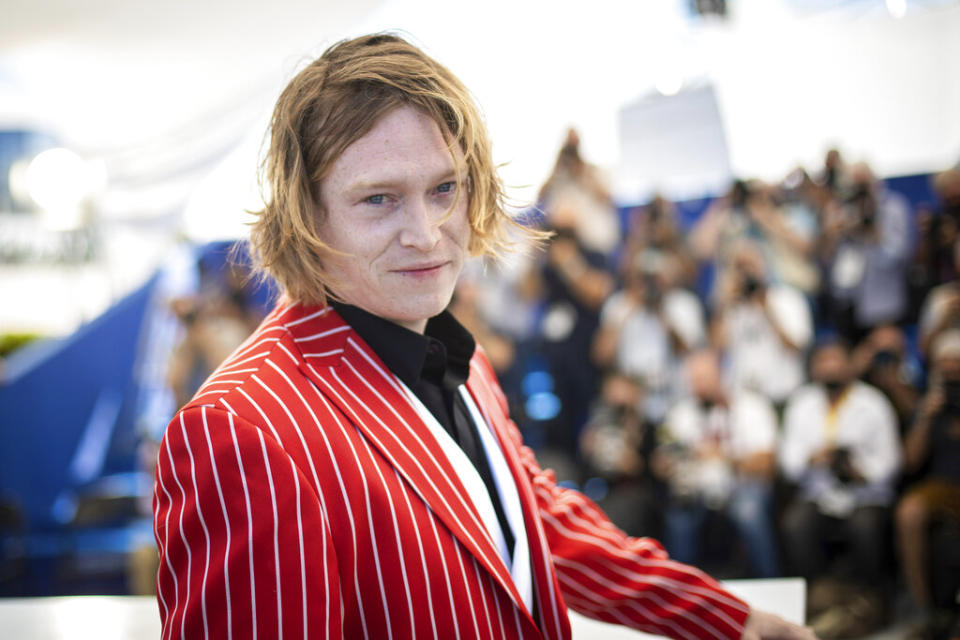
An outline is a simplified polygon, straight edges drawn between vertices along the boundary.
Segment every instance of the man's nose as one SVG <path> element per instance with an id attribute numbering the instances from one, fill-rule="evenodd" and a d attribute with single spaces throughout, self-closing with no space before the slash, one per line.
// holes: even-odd
<path id="1" fill-rule="evenodd" d="M 408 202 L 408 206 L 404 212 L 403 223 L 399 236 L 401 245 L 427 252 L 433 249 L 439 241 L 441 236 L 440 227 L 446 213 L 423 199 L 419 198 Z"/>

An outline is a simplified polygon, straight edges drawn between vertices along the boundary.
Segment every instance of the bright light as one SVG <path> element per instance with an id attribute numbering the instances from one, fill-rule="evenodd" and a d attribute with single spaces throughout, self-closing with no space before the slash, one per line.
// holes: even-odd
<path id="1" fill-rule="evenodd" d="M 75 228 L 80 222 L 81 206 L 85 199 L 104 188 L 106 179 L 105 172 L 102 164 L 89 163 L 74 152 L 64 148 L 56 148 L 40 152 L 27 166 L 23 180 L 27 195 L 42 209 L 49 226 L 60 229 Z"/>
<path id="2" fill-rule="evenodd" d="M 657 91 L 666 96 L 672 96 L 677 94 L 683 88 L 683 77 L 678 73 L 671 73 L 669 74 L 665 74 L 658 78 L 655 84 Z"/>
<path id="3" fill-rule="evenodd" d="M 77 206 L 88 193 L 89 179 L 89 170 L 81 157 L 68 149 L 57 148 L 41 152 L 31 162 L 26 173 L 26 184 L 29 195 L 43 209 L 59 209 Z"/>
<path id="4" fill-rule="evenodd" d="M 902 18 L 906 15 L 907 9 L 907 4 L 906 0 L 886 0 L 886 6 L 888 11 L 893 18 L 898 19 Z"/>

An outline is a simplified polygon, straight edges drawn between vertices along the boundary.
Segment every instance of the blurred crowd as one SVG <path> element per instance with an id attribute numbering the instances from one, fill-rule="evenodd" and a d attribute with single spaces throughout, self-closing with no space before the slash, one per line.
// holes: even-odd
<path id="1" fill-rule="evenodd" d="M 699 564 L 725 577 L 803 576 L 809 580 L 809 617 L 822 637 L 853 637 L 883 625 L 897 593 L 908 593 L 921 619 L 918 634 L 944 634 L 956 621 L 960 543 L 960 169 L 935 176 L 936 202 L 917 212 L 863 163 L 849 164 L 833 149 L 815 171 L 797 169 L 778 184 L 739 179 L 689 225 L 672 202 L 657 196 L 622 219 L 601 173 L 581 156 L 577 133 L 571 130 L 539 195 L 536 223 L 553 233 L 544 250 L 466 271 L 455 295 L 452 311 L 471 329 L 497 369 L 517 420 L 545 467 L 594 498 L 628 534 L 658 536 L 676 559 Z"/>

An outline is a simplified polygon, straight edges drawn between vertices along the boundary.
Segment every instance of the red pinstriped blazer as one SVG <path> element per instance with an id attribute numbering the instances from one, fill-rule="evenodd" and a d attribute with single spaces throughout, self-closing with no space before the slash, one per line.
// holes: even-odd
<path id="1" fill-rule="evenodd" d="M 157 594 L 165 638 L 302 638 L 569 639 L 568 607 L 595 618 L 677 638 L 739 638 L 749 609 L 699 570 L 670 560 L 656 540 L 625 537 L 584 495 L 557 486 L 552 472 L 541 470 L 508 416 L 504 397 L 482 352 L 473 357 L 467 388 L 502 447 L 519 492 L 530 547 L 536 618 L 527 610 L 461 482 L 429 430 L 383 363 L 333 309 L 283 305 L 220 367 L 172 421 L 161 444 L 154 499 L 155 532 L 161 557 Z"/>

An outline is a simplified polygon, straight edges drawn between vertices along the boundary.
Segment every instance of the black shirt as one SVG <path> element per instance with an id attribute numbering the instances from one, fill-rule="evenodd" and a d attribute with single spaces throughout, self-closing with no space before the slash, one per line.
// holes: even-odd
<path id="1" fill-rule="evenodd" d="M 506 542 L 508 553 L 512 556 L 514 548 L 514 536 L 507 520 L 477 428 L 459 391 L 460 385 L 465 384 L 469 374 L 470 362 L 476 347 L 473 337 L 447 310 L 428 320 L 424 335 L 407 329 L 357 307 L 336 302 L 332 305 L 338 313 L 374 351 L 384 363 L 420 400 L 464 452 L 477 470 L 487 489 Z"/>

